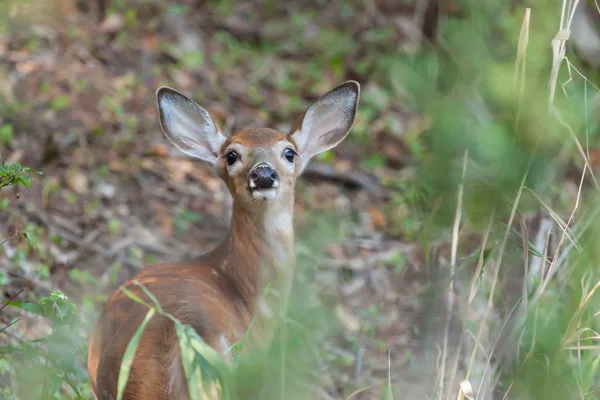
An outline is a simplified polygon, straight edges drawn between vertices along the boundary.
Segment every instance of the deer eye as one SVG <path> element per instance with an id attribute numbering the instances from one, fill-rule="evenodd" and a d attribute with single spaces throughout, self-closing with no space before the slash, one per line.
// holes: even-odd
<path id="1" fill-rule="evenodd" d="M 237 153 L 235 151 L 231 151 L 227 153 L 226 152 L 225 156 L 227 164 L 230 166 L 232 165 L 237 161 L 238 157 Z"/>
<path id="2" fill-rule="evenodd" d="M 294 150 L 290 149 L 286 149 L 284 153 L 284 155 L 289 162 L 292 163 L 294 162 L 294 156 L 297 154 Z"/>

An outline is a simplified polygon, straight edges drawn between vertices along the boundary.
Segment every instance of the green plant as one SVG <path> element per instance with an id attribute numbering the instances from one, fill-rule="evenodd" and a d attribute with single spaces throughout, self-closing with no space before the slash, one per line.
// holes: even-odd
<path id="1" fill-rule="evenodd" d="M 6 304 L 36 316 L 49 326 L 51 333 L 39 338 L 5 346 L 0 349 L 0 360 L 12 360 L 5 368 L 12 378 L 13 388 L 3 389 L 2 395 L 9 396 L 15 394 L 24 399 L 88 399 L 91 394 L 87 382 L 87 375 L 80 362 L 84 360 L 87 348 L 85 338 L 75 329 L 78 318 L 76 306 L 61 292 L 55 289 L 49 296 L 41 297 L 37 303 L 31 303 L 14 300 Z"/>
<path id="2" fill-rule="evenodd" d="M 0 127 L 0 144 L 4 144 L 5 145 L 10 144 L 13 139 L 13 126 L 10 124 L 6 124 L 1 126 Z"/>
<path id="3" fill-rule="evenodd" d="M 48 296 L 43 296 L 35 303 L 27 302 L 15 299 L 22 291 L 0 307 L 0 312 L 21 310 L 17 313 L 26 314 L 28 321 L 35 321 L 38 331 L 50 330 L 49 334 L 30 339 L 21 338 L 17 340 L 2 337 L 4 344 L 0 350 L 0 371 L 11 385 L 0 387 L 0 395 L 7 398 L 17 395 L 21 399 L 88 399 L 90 395 L 87 375 L 81 363 L 85 358 L 87 347 L 85 339 L 76 327 L 78 316 L 76 307 L 61 291 L 55 290 Z M 47 255 L 47 249 L 40 236 L 42 229 L 29 223 L 25 230 L 12 236 L 23 235 L 27 240 L 27 249 L 17 248 L 11 260 L 17 265 L 34 254 L 43 260 Z M 3 162 L 0 166 L 0 188 L 21 184 L 29 188 L 31 182 L 29 174 L 33 173 L 42 174 L 31 168 L 25 168 L 16 163 L 10 165 Z M 4 285 L 10 283 L 6 271 L 0 270 L 0 284 Z M 16 317 L 10 323 L 0 329 L 0 334 L 19 322 L 20 318 Z M 45 276 L 48 269 L 46 265 L 39 264 L 38 272 Z M 4 240 L 0 245 L 11 239 Z"/>
<path id="4" fill-rule="evenodd" d="M 181 208 L 176 211 L 176 214 L 173 219 L 174 224 L 177 236 L 180 236 L 184 234 L 192 223 L 198 223 L 202 222 L 202 216 L 188 209 Z"/>
<path id="5" fill-rule="evenodd" d="M 41 175 L 42 173 L 31 168 L 26 168 L 22 167 L 19 163 L 7 164 L 3 161 L 2 161 L 0 156 L 0 189 L 7 186 L 12 185 L 16 185 L 21 184 L 26 187 L 29 187 L 31 183 L 30 173 L 36 173 Z"/>
<path id="6" fill-rule="evenodd" d="M 52 100 L 50 105 L 51 109 L 55 110 L 56 111 L 60 111 L 66 109 L 70 106 L 70 100 L 68 96 L 58 96 Z"/>

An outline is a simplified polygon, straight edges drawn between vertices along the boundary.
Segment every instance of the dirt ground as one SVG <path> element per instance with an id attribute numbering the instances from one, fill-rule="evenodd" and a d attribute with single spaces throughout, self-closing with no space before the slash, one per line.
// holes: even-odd
<path id="1" fill-rule="evenodd" d="M 420 46 L 419 31 L 431 36 L 435 27 L 427 18 L 419 25 L 413 6 L 384 1 L 362 3 L 318 2 L 309 5 L 301 2 L 271 3 L 115 1 L 22 2 L 0 42 L 0 88 L 3 101 L 0 124 L 12 126 L 12 139 L 0 141 L 0 153 L 8 163 L 17 162 L 44 172 L 26 189 L 3 190 L 0 199 L 8 199 L 8 210 L 0 211 L 0 239 L 28 229 L 30 240 L 20 236 L 5 242 L 0 253 L 0 267 L 7 275 L 2 294 L 7 299 L 23 288 L 22 299 L 34 299 L 58 287 L 77 302 L 98 305 L 108 294 L 147 263 L 182 259 L 203 253 L 219 242 L 227 230 L 230 199 L 225 187 L 208 165 L 185 158 L 166 141 L 158 125 L 154 93 L 158 86 L 169 85 L 189 95 L 215 115 L 223 128 L 231 133 L 244 126 L 267 126 L 286 131 L 315 97 L 348 78 L 362 82 L 364 105 L 350 139 L 326 156 L 314 161 L 299 185 L 296 198 L 296 226 L 299 252 L 307 251 L 315 219 L 333 220 L 327 247 L 314 261 L 317 273 L 308 280 L 320 298 L 330 301 L 345 332 L 330 345 L 330 364 L 321 372 L 326 390 L 322 398 L 346 398 L 357 388 L 368 388 L 353 399 L 378 398 L 388 374 L 388 355 L 399 398 L 416 398 L 434 387 L 436 350 L 424 351 L 424 315 L 440 307 L 424 304 L 425 285 L 449 255 L 446 246 L 427 256 L 409 225 L 413 211 L 398 198 L 405 192 L 397 185 L 412 180 L 413 153 L 407 138 L 414 137 L 428 125 L 426 119 L 384 95 L 389 83 L 375 59 L 381 53 L 410 54 Z M 35 336 L 36 325 L 25 318 L 7 331 Z M 1 314 L 5 322 L 13 316 Z"/>

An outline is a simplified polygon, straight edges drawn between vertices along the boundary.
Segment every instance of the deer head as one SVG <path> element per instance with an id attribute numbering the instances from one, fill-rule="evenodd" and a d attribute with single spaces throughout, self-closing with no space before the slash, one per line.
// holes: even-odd
<path id="1" fill-rule="evenodd" d="M 161 127 L 168 139 L 179 149 L 190 156 L 206 161 L 214 165 L 217 173 L 226 183 L 237 205 L 246 208 L 256 207 L 259 202 L 275 203 L 284 199 L 292 199 L 296 179 L 313 156 L 336 146 L 346 137 L 354 122 L 359 96 L 359 84 L 354 81 L 347 81 L 326 94 L 308 108 L 298 124 L 287 134 L 270 129 L 244 129 L 229 137 L 223 133 L 206 110 L 180 93 L 167 87 L 162 87 L 157 90 L 157 98 Z"/>

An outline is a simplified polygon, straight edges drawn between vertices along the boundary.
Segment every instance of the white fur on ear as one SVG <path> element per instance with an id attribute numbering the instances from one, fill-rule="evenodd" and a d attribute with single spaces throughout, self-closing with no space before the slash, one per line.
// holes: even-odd
<path id="1" fill-rule="evenodd" d="M 307 109 L 299 127 L 292 132 L 291 136 L 298 148 L 299 153 L 307 160 L 317 154 L 332 148 L 339 144 L 348 134 L 354 122 L 359 99 L 360 85 L 355 81 L 347 81 L 323 96 Z"/>
<path id="2" fill-rule="evenodd" d="M 218 153 L 226 138 L 216 125 L 208 112 L 196 103 L 177 91 L 163 86 L 156 90 L 157 103 L 161 128 L 169 140 L 180 150 L 189 155 L 212 163 L 216 162 Z"/>

